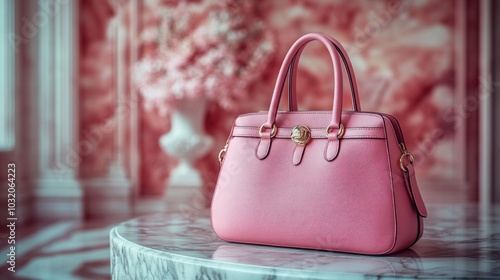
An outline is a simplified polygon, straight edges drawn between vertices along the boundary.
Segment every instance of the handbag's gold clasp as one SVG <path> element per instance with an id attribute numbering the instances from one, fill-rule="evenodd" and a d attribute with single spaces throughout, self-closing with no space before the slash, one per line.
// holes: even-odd
<path id="1" fill-rule="evenodd" d="M 228 142 L 230 141 L 227 141 L 225 145 L 220 151 L 218 155 L 218 159 L 220 164 L 221 164 L 224 158 L 224 156 L 226 152 L 228 147 Z"/>
<path id="2" fill-rule="evenodd" d="M 344 135 L 345 131 L 345 129 L 342 123 L 339 124 L 339 129 L 337 134 L 337 138 L 340 140 Z M 329 125 L 326 129 L 326 134 L 327 138 L 329 133 L 330 133 L 331 128 Z"/>
<path id="3" fill-rule="evenodd" d="M 291 136 L 292 141 L 298 145 L 299 146 L 303 146 L 307 144 L 311 139 L 311 132 L 310 128 L 304 125 L 298 125 L 292 129 Z"/>
<path id="4" fill-rule="evenodd" d="M 277 126 L 274 124 L 272 125 L 271 138 L 274 138 L 276 136 L 277 132 Z M 265 123 L 263 124 L 262 124 L 259 130 L 259 134 L 262 138 L 262 134 L 265 127 Z"/>
<path id="5" fill-rule="evenodd" d="M 400 167 L 404 172 L 408 172 L 408 170 L 404 164 L 404 158 L 407 157 L 412 165 L 414 164 L 414 158 L 412 154 L 408 151 L 403 143 L 400 144 L 400 145 L 403 151 L 402 155 L 401 156 L 399 161 L 400 165 Z"/>

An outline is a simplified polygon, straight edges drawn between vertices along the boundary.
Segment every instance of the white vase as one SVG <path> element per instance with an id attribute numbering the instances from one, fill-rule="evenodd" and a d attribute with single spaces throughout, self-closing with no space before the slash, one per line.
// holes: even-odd
<path id="1" fill-rule="evenodd" d="M 209 150 L 213 143 L 213 139 L 205 134 L 204 123 L 205 123 L 206 107 L 207 103 L 205 99 L 198 99 L 194 100 L 180 100 L 171 115 L 171 128 L 169 132 L 161 136 L 159 140 L 159 144 L 163 151 L 169 155 L 178 159 L 179 163 L 171 172 L 167 183 L 168 193 L 172 193 L 170 189 L 185 188 L 192 190 L 193 187 L 199 188 L 203 185 L 203 181 L 199 171 L 193 167 L 194 161 L 205 155 Z"/>

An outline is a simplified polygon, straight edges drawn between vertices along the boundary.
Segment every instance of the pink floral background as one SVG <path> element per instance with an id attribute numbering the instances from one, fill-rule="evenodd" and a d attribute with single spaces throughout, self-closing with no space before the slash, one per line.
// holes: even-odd
<path id="1" fill-rule="evenodd" d="M 216 98 L 209 100 L 205 131 L 215 139 L 215 145 L 211 152 L 196 164 L 205 176 L 206 189 L 210 192 L 214 186 L 218 169 L 217 154 L 227 138 L 232 121 L 238 114 L 268 109 L 275 80 L 283 57 L 293 42 L 307 32 L 319 32 L 331 35 L 341 42 L 348 51 L 357 76 L 363 110 L 385 112 L 393 115 L 401 122 L 408 148 L 415 154 L 420 181 L 452 179 L 459 171 L 456 164 L 464 152 L 459 150 L 457 128 L 460 121 L 453 111 L 458 98 L 457 79 L 457 33 L 456 2 L 452 0 L 432 1 L 405 1 L 389 0 L 363 1 L 359 0 L 329 1 L 284 0 L 280 1 L 253 1 L 244 8 L 252 12 L 245 13 L 246 22 L 259 22 L 267 35 L 252 40 L 270 40 L 273 54 L 262 60 L 262 64 L 252 82 L 239 90 L 219 97 L 232 102 L 220 102 Z M 131 1 L 81 1 L 80 42 L 80 128 L 89 130 L 104 123 L 116 113 L 111 91 L 112 67 L 111 54 L 115 51 L 107 33 L 110 23 L 119 19 L 122 28 L 131 28 L 131 17 L 136 16 L 139 20 L 139 37 L 135 42 L 139 50 L 139 61 L 155 53 L 159 47 L 153 39 L 144 40 L 151 31 L 159 28 L 170 10 L 176 9 L 180 3 L 174 0 L 139 1 L 139 9 L 130 9 Z M 161 195 L 165 190 L 165 182 L 176 163 L 159 149 L 158 138 L 169 130 L 168 107 L 147 106 L 145 97 L 139 100 L 140 191 L 141 195 Z M 326 52 L 320 44 L 312 44 L 303 52 L 298 77 L 299 108 L 305 110 L 329 110 L 333 91 L 332 73 Z M 80 170 L 81 177 L 91 178 L 102 173 L 110 163 L 114 142 L 110 139 L 104 139 L 93 152 L 84 157 Z M 183 1 L 183 3 L 201 8 L 202 14 L 211 12 L 214 3 L 230 3 L 237 6 L 239 1 L 199 1 Z M 188 37 L 201 27 L 193 22 L 183 33 Z M 346 86 L 344 108 L 351 109 Z M 127 62 L 127 71 L 132 73 L 136 67 Z M 199 37 L 200 44 L 209 39 Z"/>

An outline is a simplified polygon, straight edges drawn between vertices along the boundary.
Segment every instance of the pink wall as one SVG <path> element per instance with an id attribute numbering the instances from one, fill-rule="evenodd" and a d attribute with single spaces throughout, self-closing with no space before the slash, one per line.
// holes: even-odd
<path id="1" fill-rule="evenodd" d="M 403 128 L 408 147 L 417 157 L 417 168 L 421 180 L 451 180 L 462 172 L 455 163 L 463 157 L 464 148 L 461 144 L 460 124 L 465 120 L 456 113 L 456 104 L 463 96 L 459 84 L 462 71 L 460 67 L 461 50 L 456 2 L 451 0 L 435 1 L 286 1 L 258 1 L 253 8 L 255 21 L 261 20 L 274 39 L 275 53 L 259 79 L 235 105 L 224 109 L 216 102 L 210 100 L 206 123 L 207 132 L 215 138 L 215 145 L 212 151 L 197 164 L 206 177 L 207 189 L 213 188 L 218 168 L 216 156 L 226 139 L 233 119 L 238 114 L 252 111 L 267 110 L 275 80 L 281 61 L 291 44 L 305 32 L 321 32 L 333 36 L 347 48 L 354 65 L 364 110 L 387 112 L 398 118 Z M 95 127 L 103 124 L 116 113 L 110 89 L 111 57 L 113 50 L 106 32 L 111 21 L 122 11 L 123 28 L 131 28 L 131 15 L 126 3 L 123 7 L 114 7 L 101 1 L 81 1 L 80 44 L 81 50 L 80 65 L 80 122 L 82 130 L 91 131 Z M 157 110 L 149 110 L 140 103 L 140 193 L 147 195 L 158 195 L 164 192 L 164 183 L 175 162 L 164 154 L 158 146 L 158 138 L 170 129 L 169 119 Z M 325 51 L 318 45 L 310 45 L 302 57 L 298 83 L 299 109 L 328 110 L 333 87 L 330 70 Z M 91 178 L 102 173 L 110 163 L 113 146 L 113 140 L 105 134 L 94 150 L 84 157 L 80 170 L 81 177 Z M 139 19 L 139 39 L 146 35 L 146 31 L 159 23 L 162 9 L 172 9 L 177 1 L 140 1 L 140 7 L 136 12 Z M 157 46 L 138 41 L 140 58 L 154 51 Z M 201 6 L 207 1 L 192 1 Z M 346 93 L 346 109 L 350 108 Z"/>
<path id="2" fill-rule="evenodd" d="M 88 152 L 81 151 L 82 164 L 80 166 L 80 176 L 86 178 L 98 177 L 107 173 L 107 168 L 111 160 L 111 153 L 113 148 L 112 133 L 101 133 L 101 127 L 115 114 L 112 96 L 112 45 L 109 41 L 106 33 L 109 20 L 115 16 L 116 11 L 104 1 L 80 1 L 79 13 L 80 25 L 80 58 L 79 65 L 80 71 L 79 88 L 80 100 L 79 104 L 80 118 L 80 143 L 96 143 L 89 146 Z"/>

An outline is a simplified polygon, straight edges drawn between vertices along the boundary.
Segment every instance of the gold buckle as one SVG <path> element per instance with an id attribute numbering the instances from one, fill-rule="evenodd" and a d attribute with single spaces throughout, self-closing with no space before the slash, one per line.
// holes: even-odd
<path id="1" fill-rule="evenodd" d="M 218 155 L 218 159 L 220 164 L 221 164 L 224 158 L 224 156 L 227 151 L 228 146 L 229 142 L 229 140 L 228 140 L 225 145 L 220 151 Z"/>
<path id="2" fill-rule="evenodd" d="M 296 143 L 299 146 L 303 146 L 307 144 L 311 139 L 311 132 L 310 128 L 304 125 L 298 125 L 292 129 L 291 136 L 292 141 Z"/>
<path id="3" fill-rule="evenodd" d="M 400 165 L 400 167 L 404 172 L 408 172 L 408 169 L 405 167 L 404 162 L 404 158 L 407 157 L 412 165 L 414 164 L 414 158 L 412 154 L 406 150 L 404 150 L 402 155 L 401 156 L 399 161 Z"/>
<path id="4" fill-rule="evenodd" d="M 275 137 L 277 133 L 277 128 L 275 124 L 273 124 L 271 134 L 271 138 Z M 261 126 L 259 130 L 259 134 L 262 138 L 262 134 L 265 124 L 261 125 Z"/>
<path id="5" fill-rule="evenodd" d="M 339 130 L 337 134 L 337 138 L 340 140 L 344 135 L 345 131 L 344 127 L 342 123 L 340 123 L 339 126 Z M 330 133 L 331 128 L 329 125 L 326 129 L 326 135 L 328 138 L 329 131 Z"/>

